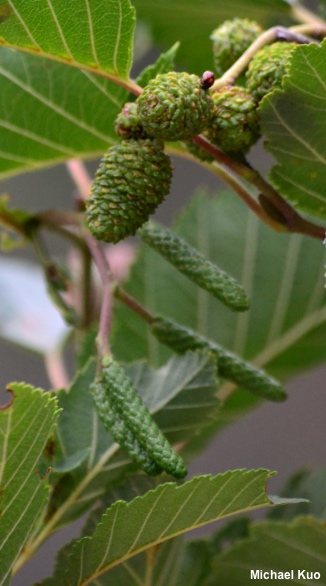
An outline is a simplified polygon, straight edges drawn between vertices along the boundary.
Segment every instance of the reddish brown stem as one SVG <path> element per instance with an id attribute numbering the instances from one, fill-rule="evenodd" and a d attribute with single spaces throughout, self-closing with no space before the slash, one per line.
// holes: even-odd
<path id="1" fill-rule="evenodd" d="M 98 368 L 101 369 L 101 359 L 110 353 L 109 339 L 109 335 L 111 327 L 112 313 L 112 298 L 113 280 L 109 265 L 102 248 L 98 242 L 89 234 L 85 232 L 85 236 L 89 249 L 99 273 L 103 287 L 102 303 L 101 306 L 99 328 L 97 338 L 97 344 L 99 357 Z"/>
<path id="2" fill-rule="evenodd" d="M 114 292 L 115 297 L 127 306 L 135 313 L 138 315 L 148 323 L 152 323 L 156 317 L 143 306 L 134 298 L 127 293 L 118 286 L 117 286 Z"/>
<path id="3" fill-rule="evenodd" d="M 246 181 L 251 184 L 271 202 L 279 212 L 284 221 L 278 224 L 280 229 L 281 225 L 285 231 L 296 233 L 301 233 L 322 240 L 324 239 L 325 229 L 321 226 L 316 225 L 301 217 L 282 197 L 260 174 L 257 170 L 253 169 L 247 162 L 241 162 L 234 159 L 213 145 L 203 136 L 199 135 L 192 140 L 208 152 L 220 163 L 239 175 Z M 265 221 L 263 213 L 259 212 L 258 215 Z"/>

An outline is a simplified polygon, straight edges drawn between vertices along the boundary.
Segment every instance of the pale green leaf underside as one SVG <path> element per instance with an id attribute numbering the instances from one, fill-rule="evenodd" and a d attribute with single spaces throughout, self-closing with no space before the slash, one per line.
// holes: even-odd
<path id="1" fill-rule="evenodd" d="M 252 527 L 250 537 L 237 543 L 226 553 L 216 559 L 210 579 L 204 582 L 204 586 L 216 586 L 217 581 L 225 586 L 251 586 L 253 582 L 251 575 L 251 570 L 261 570 L 269 573 L 263 578 L 258 577 L 258 582 L 267 580 L 271 570 L 284 573 L 293 570 L 293 578 L 291 575 L 287 578 L 280 575 L 273 578 L 277 584 L 298 584 L 309 585 L 317 583 L 326 586 L 326 530 L 325 525 L 311 518 L 298 518 L 291 524 L 272 522 L 264 522 Z M 307 578 L 307 573 L 320 572 L 320 579 Z M 298 571 L 304 571 L 304 574 L 298 575 Z"/>
<path id="2" fill-rule="evenodd" d="M 209 566 L 209 556 L 208 543 L 204 541 L 192 543 L 187 543 L 182 535 L 162 543 L 159 548 L 144 551 L 138 554 L 114 567 L 108 572 L 96 578 L 96 586 L 131 586 L 140 586 L 146 584 L 150 586 L 198 586 L 198 578 L 203 574 L 207 575 Z M 113 487 L 105 496 L 100 505 L 91 512 L 87 519 L 83 532 L 83 536 L 92 535 L 108 507 L 118 500 L 130 501 L 137 496 L 141 496 L 150 490 L 154 489 L 163 481 L 159 479 L 142 475 L 129 476 L 128 483 Z M 42 582 L 42 586 L 51 586 L 63 574 L 70 547 L 65 545 L 60 551 L 56 560 L 56 565 L 53 577 Z M 272 510 L 281 509 L 272 507 Z"/>
<path id="3" fill-rule="evenodd" d="M 81 2 L 68 2 L 64 0 L 8 0 L 3 3 L 11 9 L 11 16 L 0 25 L 0 44 L 31 52 L 37 55 L 62 61 L 77 67 L 85 67 L 95 72 L 106 73 L 118 78 L 127 79 L 132 59 L 132 46 L 135 18 L 134 9 L 128 0 L 85 0 Z"/>
<path id="4" fill-rule="evenodd" d="M 158 549 L 153 551 L 153 557 L 147 550 L 126 560 L 91 582 L 93 586 L 147 586 L 198 586 L 198 579 L 208 566 L 208 558 L 205 554 L 203 542 L 192 544 L 187 544 L 182 536 L 162 543 Z M 41 586 L 56 586 L 61 583 L 61 577 L 64 573 L 69 548 L 62 548 L 56 563 L 57 567 L 54 576 L 43 581 Z"/>
<path id="5" fill-rule="evenodd" d="M 57 586 L 67 583 L 71 586 L 89 583 L 98 575 L 108 570 L 113 566 L 154 545 L 194 528 L 243 510 L 251 510 L 272 504 L 266 496 L 265 486 L 266 481 L 273 474 L 265 470 L 248 471 L 238 470 L 227 472 L 216 477 L 206 476 L 197 477 L 179 487 L 172 483 L 165 484 L 128 503 L 120 500 L 110 507 L 92 536 L 81 540 L 76 544 L 68 561 L 67 573 L 63 582 L 56 580 Z"/>
<path id="6" fill-rule="evenodd" d="M 108 80 L 88 72 L 78 70 L 62 64 L 4 48 L 0 48 L 0 81 L 2 98 L 0 102 L 0 177 L 55 164 L 75 157 L 88 158 L 102 155 L 106 148 L 117 140 L 113 128 L 114 121 L 128 95 L 126 90 Z"/>
<path id="7" fill-rule="evenodd" d="M 37 472 L 37 465 L 47 440 L 52 433 L 57 415 L 56 400 L 42 391 L 23 384 L 14 383 L 9 386 L 13 394 L 13 402 L 7 407 L 0 411 L 0 571 L 0 585 L 6 584 L 16 559 L 46 502 L 48 494 L 48 485 L 46 480 L 41 478 Z"/>
<path id="8" fill-rule="evenodd" d="M 67 523 L 67 517 L 72 518 L 78 517 L 80 512 L 92 504 L 96 498 L 104 493 L 109 482 L 131 466 L 131 461 L 124 451 L 120 450 L 95 414 L 89 388 L 95 377 L 95 366 L 93 361 L 76 378 L 69 393 L 59 392 L 59 404 L 63 409 L 57 426 L 58 455 L 58 463 L 62 469 L 81 454 L 89 448 L 89 453 L 83 465 L 82 475 L 78 470 L 72 480 L 73 487 L 68 506 L 66 502 L 67 494 L 63 494 L 63 500 L 57 512 L 56 526 Z M 137 363 L 127 368 L 127 372 L 162 431 L 171 443 L 188 440 L 197 434 L 217 416 L 218 401 L 216 397 L 217 387 L 215 362 L 209 355 L 191 354 L 174 358 L 159 370 L 153 370 L 143 363 Z"/>
<path id="9" fill-rule="evenodd" d="M 267 147 L 276 159 L 277 163 L 271 170 L 270 177 L 277 189 L 297 207 L 310 214 L 326 220 L 326 196 L 325 192 L 326 176 L 326 94 L 326 41 L 321 46 L 311 45 L 301 46 L 296 49 L 292 58 L 288 73 L 283 82 L 283 89 L 275 91 L 263 100 L 260 108 L 263 132 L 267 139 Z"/>

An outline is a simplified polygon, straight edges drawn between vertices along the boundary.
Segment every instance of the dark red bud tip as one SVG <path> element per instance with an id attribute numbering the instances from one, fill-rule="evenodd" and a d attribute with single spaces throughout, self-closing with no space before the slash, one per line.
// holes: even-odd
<path id="1" fill-rule="evenodd" d="M 214 73 L 210 71 L 205 71 L 202 76 L 200 80 L 200 83 L 201 89 L 206 90 L 210 88 L 214 83 L 215 79 Z"/>

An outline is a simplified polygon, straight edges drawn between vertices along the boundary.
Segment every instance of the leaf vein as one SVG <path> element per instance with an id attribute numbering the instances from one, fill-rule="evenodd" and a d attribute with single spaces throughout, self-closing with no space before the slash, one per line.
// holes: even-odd
<path id="1" fill-rule="evenodd" d="M 200 479 L 200 480 L 195 486 L 176 513 L 173 517 L 170 522 L 161 534 L 159 535 L 158 540 L 161 540 L 167 533 L 169 529 L 174 523 L 175 521 L 186 506 L 189 500 L 190 500 L 201 485 L 202 483 L 202 479 Z"/>
<path id="2" fill-rule="evenodd" d="M 36 48 L 42 52 L 42 49 L 35 39 L 26 23 L 26 21 L 20 14 L 16 7 L 13 3 L 12 0 L 7 0 L 7 1 L 16 17 L 28 36 L 30 40 Z"/>
<path id="3" fill-rule="evenodd" d="M 291 135 L 309 151 L 315 155 L 316 159 L 317 160 L 318 160 L 324 164 L 326 164 L 326 159 L 325 159 L 307 142 L 299 135 L 294 131 L 294 129 L 289 126 L 281 115 L 278 111 L 275 105 L 271 102 L 270 104 L 275 114 L 283 126 L 288 132 Z"/>
<path id="4" fill-rule="evenodd" d="M 94 34 L 92 18 L 91 12 L 90 5 L 88 0 L 85 0 L 88 21 L 89 27 L 90 41 L 92 52 L 93 57 L 95 63 L 99 70 L 100 69 L 101 69 L 97 54 L 95 42 L 95 38 Z"/>
<path id="5" fill-rule="evenodd" d="M 47 0 L 47 3 L 56 26 L 60 37 L 69 59 L 73 61 L 75 61 L 72 54 L 66 39 L 59 21 L 53 6 L 51 0 Z"/>
<path id="6" fill-rule="evenodd" d="M 100 139 L 107 142 L 107 136 L 96 129 L 90 126 L 84 122 L 79 118 L 69 113 L 69 112 L 41 94 L 31 86 L 28 85 L 8 71 L 7 71 L 0 67 L 0 73 L 6 78 L 19 87 L 28 94 L 33 96 L 37 100 L 53 111 L 60 116 L 68 120 L 74 124 L 79 127 Z"/>

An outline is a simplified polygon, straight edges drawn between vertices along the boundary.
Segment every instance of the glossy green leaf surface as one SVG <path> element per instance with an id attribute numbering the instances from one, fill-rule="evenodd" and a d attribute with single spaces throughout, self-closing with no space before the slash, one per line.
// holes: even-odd
<path id="1" fill-rule="evenodd" d="M 117 140 L 112 127 L 115 119 L 129 92 L 116 84 L 127 80 L 132 59 L 132 49 L 135 14 L 129 0 L 88 0 L 83 3 L 67 2 L 60 0 L 42 0 L 35 4 L 34 0 L 12 0 L 5 4 L 10 15 L 0 26 L 1 49 L 0 54 L 0 80 L 3 98 L 0 107 L 0 177 L 59 163 L 73 157 L 88 158 L 101 156 L 106 148 Z M 13 51 L 12 47 L 22 51 Z"/>
<path id="2" fill-rule="evenodd" d="M 325 65 L 326 55 L 326 40 L 319 46 L 314 44 L 300 46 L 294 51 L 289 68 L 288 73 L 283 82 L 283 89 L 273 92 L 262 101 L 260 108 L 263 132 L 267 139 L 267 147 L 276 159 L 277 163 L 271 170 L 270 177 L 276 188 L 294 205 L 310 215 L 326 220 L 326 198 L 325 194 L 326 172 L 326 108 L 325 99 L 326 69 Z"/>
<path id="3" fill-rule="evenodd" d="M 113 126 L 114 120 L 127 96 L 127 91 L 108 80 L 89 72 L 83 71 L 55 62 L 5 48 L 0 49 L 0 82 L 2 90 L 2 100 L 0 106 L 0 177 L 55 164 L 75 157 L 88 158 L 101 155 L 109 145 L 116 141 Z"/>
<path id="4" fill-rule="evenodd" d="M 22 383 L 12 383 L 9 387 L 12 394 L 12 400 L 0 410 L 0 556 L 0 585 L 9 585 L 9 579 L 13 566 L 32 530 L 47 501 L 49 489 L 47 479 L 41 477 L 38 471 L 38 463 L 46 442 L 53 431 L 58 412 L 56 400 L 49 394 L 45 394 L 39 389 L 35 389 Z"/>
<path id="5" fill-rule="evenodd" d="M 0 25 L 0 34 L 1 44 L 33 53 L 37 55 L 66 62 L 70 65 L 78 67 L 84 67 L 99 73 L 108 73 L 112 76 L 127 79 L 132 60 L 132 46 L 135 16 L 133 8 L 128 0 L 87 0 L 83 2 L 67 2 L 63 0 L 39 0 L 36 4 L 34 0 L 11 0 L 4 4 L 9 7 L 10 16 Z"/>
<path id="6" fill-rule="evenodd" d="M 252 526 L 249 538 L 238 542 L 229 551 L 216 558 L 210 578 L 204 582 L 204 586 L 215 586 L 217 581 L 226 586 L 248 586 L 252 584 L 254 579 L 261 581 L 274 578 L 276 584 L 302 584 L 307 586 L 316 583 L 323 584 L 326 570 L 326 529 L 324 525 L 313 519 L 309 518 L 298 518 L 291 524 L 272 522 L 264 522 L 256 526 Z M 252 578 L 252 571 L 256 571 L 256 578 Z M 261 578 L 260 571 L 267 573 Z M 274 574 L 270 575 L 273 569 Z"/>

